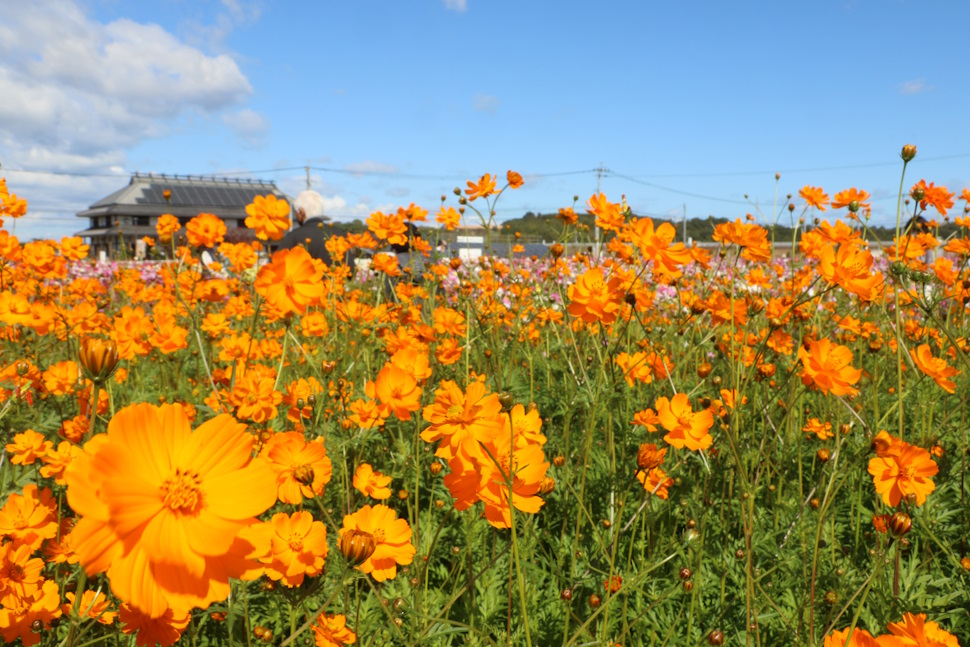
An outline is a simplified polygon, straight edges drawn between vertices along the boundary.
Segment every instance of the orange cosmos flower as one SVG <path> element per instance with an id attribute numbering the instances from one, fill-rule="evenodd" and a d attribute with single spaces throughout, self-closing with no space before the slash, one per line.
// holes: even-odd
<path id="1" fill-rule="evenodd" d="M 412 412 L 421 409 L 420 399 L 423 391 L 413 376 L 395 365 L 388 363 L 380 371 L 375 382 L 375 393 L 380 402 L 390 408 L 392 413 L 400 420 L 409 420 Z"/>
<path id="2" fill-rule="evenodd" d="M 502 416 L 503 424 L 503 436 L 514 437 L 517 447 L 533 444 L 542 447 L 547 441 L 546 435 L 541 434 L 542 420 L 536 407 L 527 412 L 522 404 L 516 404 L 507 415 Z"/>
<path id="3" fill-rule="evenodd" d="M 19 198 L 16 194 L 0 193 L 0 214 L 16 219 L 26 215 L 28 205 L 25 199 Z"/>
<path id="4" fill-rule="evenodd" d="M 867 471 L 873 476 L 876 492 L 881 495 L 885 504 L 896 507 L 905 496 L 914 495 L 918 506 L 925 502 L 927 495 L 936 489 L 931 477 L 938 473 L 938 467 L 927 450 L 897 440 L 899 444 L 894 452 L 884 456 L 880 456 L 870 459 Z"/>
<path id="5" fill-rule="evenodd" d="M 815 433 L 819 440 L 825 440 L 834 437 L 832 430 L 832 424 L 829 422 L 822 422 L 817 418 L 810 418 L 802 428 L 802 432 L 809 434 Z"/>
<path id="6" fill-rule="evenodd" d="M 445 482 L 451 490 L 452 481 L 450 477 L 455 475 L 455 468 L 461 465 L 465 472 L 475 472 L 479 483 L 477 494 L 478 499 L 484 503 L 485 518 L 495 528 L 511 528 L 511 506 L 522 512 L 533 514 L 538 513 L 545 501 L 539 495 L 549 467 L 540 445 L 529 443 L 527 439 L 514 443 L 511 436 L 504 433 L 484 444 L 488 451 L 481 452 L 484 457 L 477 459 L 474 468 L 470 470 L 468 464 L 462 465 L 460 459 L 450 462 L 454 473 L 445 478 Z M 453 492 L 459 500 L 463 498 L 460 493 Z M 470 480 L 470 474 L 459 475 Z M 508 483 L 510 475 L 512 480 L 511 490 Z M 456 509 L 462 508 L 456 503 Z"/>
<path id="7" fill-rule="evenodd" d="M 406 520 L 398 518 L 394 510 L 382 504 L 372 506 L 366 505 L 354 513 L 344 517 L 343 527 L 340 531 L 341 537 L 354 531 L 366 533 L 373 537 L 376 547 L 372 555 L 357 567 L 363 572 L 368 573 L 378 582 L 397 577 L 397 565 L 406 565 L 412 562 L 416 550 L 411 543 L 412 531 Z"/>
<path id="8" fill-rule="evenodd" d="M 61 255 L 69 260 L 76 261 L 82 260 L 86 258 L 89 250 L 91 246 L 83 244 L 82 238 L 76 236 L 74 237 L 63 237 L 60 245 Z"/>
<path id="9" fill-rule="evenodd" d="M 826 221 L 822 221 L 812 233 L 817 234 L 826 240 L 836 245 L 842 244 L 865 245 L 865 241 L 862 241 L 860 232 L 853 229 L 840 219 L 833 225 Z"/>
<path id="10" fill-rule="evenodd" d="M 853 202 L 857 202 L 860 209 L 865 209 L 870 207 L 871 205 L 868 201 L 870 197 L 869 193 L 863 190 L 858 190 L 853 187 L 835 194 L 831 204 L 833 209 L 840 209 L 848 206 Z"/>
<path id="11" fill-rule="evenodd" d="M 637 454 L 637 464 L 640 471 L 647 471 L 656 468 L 663 464 L 667 450 L 666 448 L 658 449 L 656 445 L 652 443 L 644 443 L 640 445 Z"/>
<path id="12" fill-rule="evenodd" d="M 452 338 L 448 338 L 439 342 L 435 354 L 437 360 L 444 365 L 450 365 L 455 363 L 460 360 L 465 348 L 461 346 L 458 341 Z"/>
<path id="13" fill-rule="evenodd" d="M 301 504 L 304 498 L 311 498 L 322 495 L 326 484 L 330 482 L 332 474 L 332 462 L 328 457 L 321 438 L 308 442 L 300 431 L 275 434 L 263 447 L 260 456 L 265 459 L 276 478 L 276 492 L 280 501 L 291 504 Z"/>
<path id="14" fill-rule="evenodd" d="M 153 618 L 126 604 L 122 604 L 119 610 L 119 618 L 122 624 L 122 632 L 128 635 L 137 634 L 135 639 L 137 647 L 172 647 L 180 638 L 182 633 L 189 623 L 191 615 L 188 611 L 168 609 L 161 617 Z"/>
<path id="15" fill-rule="evenodd" d="M 263 525 L 270 535 L 271 550 L 265 557 L 261 557 L 260 561 L 266 565 L 266 574 L 275 581 L 282 581 L 287 588 L 302 585 L 305 576 L 316 576 L 322 572 L 328 552 L 326 527 L 322 522 L 314 520 L 310 512 L 298 511 L 291 516 L 284 513 L 279 513 L 273 516 L 272 520 Z"/>
<path id="16" fill-rule="evenodd" d="M 256 265 L 258 258 L 257 252 L 250 244 L 244 243 L 221 243 L 218 248 L 219 253 L 229 261 L 232 271 L 239 273 L 244 271 Z"/>
<path id="17" fill-rule="evenodd" d="M 890 647 L 960 647 L 956 636 L 940 628 L 937 623 L 926 620 L 926 614 L 917 614 L 905 613 L 901 621 L 887 624 L 887 628 L 892 634 L 894 641 L 882 643 Z"/>
<path id="18" fill-rule="evenodd" d="M 392 492 L 388 486 L 391 482 L 392 478 L 374 470 L 370 464 L 366 463 L 362 463 L 357 469 L 353 477 L 353 487 L 365 495 L 375 499 L 382 500 L 390 498 Z"/>
<path id="19" fill-rule="evenodd" d="M 380 240 L 384 240 L 393 245 L 406 245 L 408 241 L 408 229 L 402 217 L 396 214 L 386 215 L 379 211 L 371 214 L 366 221 L 369 231 L 373 233 L 376 238 Z"/>
<path id="20" fill-rule="evenodd" d="M 146 314 L 144 309 L 140 307 L 133 307 L 125 305 L 113 321 L 113 328 L 111 332 L 112 341 L 116 344 L 117 357 L 124 359 L 132 359 L 139 355 L 147 355 L 152 348 L 149 340 L 154 333 L 154 327 L 151 320 Z M 98 347 L 92 345 L 94 357 L 103 356 L 107 358 L 111 355 L 109 348 L 102 344 L 98 353 Z"/>
<path id="21" fill-rule="evenodd" d="M 672 244 L 676 234 L 675 228 L 669 223 L 663 223 L 655 229 L 653 220 L 649 218 L 639 218 L 632 221 L 629 231 L 632 241 L 638 246 L 645 260 L 654 261 L 654 272 L 660 271 L 675 276 L 680 276 L 679 267 L 688 263 L 692 260 L 691 252 L 682 243 Z"/>
<path id="22" fill-rule="evenodd" d="M 496 179 L 487 173 L 481 177 L 477 183 L 470 181 L 467 182 L 467 187 L 465 191 L 469 201 L 473 201 L 479 197 L 486 198 L 495 192 L 496 188 Z"/>
<path id="23" fill-rule="evenodd" d="M 274 307 L 285 314 L 292 312 L 302 314 L 324 296 L 323 267 L 317 264 L 304 247 L 298 246 L 293 248 L 280 250 L 273 254 L 271 262 L 260 268 L 254 283 L 255 290 Z"/>
<path id="24" fill-rule="evenodd" d="M 78 605 L 78 611 L 82 618 L 88 618 L 96 620 L 99 624 L 112 625 L 118 612 L 108 611 L 110 603 L 106 596 L 101 592 L 88 589 L 84 592 Z M 64 615 L 68 616 L 72 614 L 76 597 L 74 592 L 67 592 L 65 596 L 67 601 L 61 608 Z"/>
<path id="25" fill-rule="evenodd" d="M 623 226 L 625 220 L 622 205 L 609 202 L 604 193 L 599 193 L 589 198 L 586 205 L 588 213 L 592 214 L 596 217 L 595 225 L 606 231 L 619 231 Z"/>
<path id="26" fill-rule="evenodd" d="M 819 260 L 818 271 L 820 276 L 830 283 L 837 285 L 866 301 L 871 301 L 878 297 L 883 284 L 883 275 L 878 272 L 874 273 L 870 271 L 874 261 L 869 251 L 852 245 L 843 244 L 839 246 L 837 253 L 831 245 L 825 244 L 819 254 Z"/>
<path id="27" fill-rule="evenodd" d="M 331 613 L 324 613 L 319 616 L 312 629 L 315 637 L 315 643 L 317 647 L 342 647 L 356 642 L 357 638 L 355 633 L 346 627 L 346 619 L 344 615 L 335 615 Z"/>
<path id="28" fill-rule="evenodd" d="M 605 278 L 602 269 L 595 267 L 589 269 L 580 276 L 575 283 L 568 288 L 567 295 L 570 301 L 568 308 L 569 313 L 587 323 L 601 322 L 605 324 L 611 323 L 616 320 L 617 315 L 622 307 L 624 294 L 621 288 L 621 280 L 617 277 Z"/>
<path id="29" fill-rule="evenodd" d="M 29 596 L 22 598 L 15 596 L 7 596 L 2 599 L 3 608 L 0 608 L 0 635 L 6 643 L 11 643 L 20 637 L 23 647 L 29 647 L 40 642 L 41 634 L 33 629 L 38 621 L 44 629 L 50 631 L 51 621 L 61 616 L 59 588 L 55 580 L 46 580 L 41 588 Z"/>
<path id="30" fill-rule="evenodd" d="M 56 504 L 48 487 L 39 492 L 37 484 L 28 484 L 24 489 L 22 495 L 14 493 L 10 495 L 5 506 L 0 511 L 0 536 L 9 538 L 20 544 L 29 545 L 33 551 L 39 549 L 44 540 L 57 536 L 58 524 L 55 516 Z"/>
<path id="31" fill-rule="evenodd" d="M 452 207 L 442 207 L 436 215 L 435 220 L 444 226 L 447 231 L 452 231 L 460 225 L 461 219 L 461 214 Z"/>
<path id="32" fill-rule="evenodd" d="M 523 179 L 521 175 L 517 172 L 510 170 L 507 173 L 507 180 L 508 184 L 511 189 L 515 189 L 519 188 L 524 184 Z"/>
<path id="33" fill-rule="evenodd" d="M 573 208 L 567 207 L 559 209 L 556 217 L 566 225 L 575 225 L 578 221 L 578 217 Z"/>
<path id="34" fill-rule="evenodd" d="M 282 402 L 283 394 L 274 389 L 275 378 L 263 375 L 255 370 L 250 370 L 238 377 L 232 391 L 229 395 L 229 401 L 236 409 L 235 415 L 240 420 L 251 420 L 258 424 L 262 424 L 276 417 L 278 412 L 277 406 Z"/>
<path id="35" fill-rule="evenodd" d="M 82 449 L 74 443 L 66 441 L 61 441 L 56 450 L 51 448 L 41 459 L 45 465 L 39 469 L 42 477 L 49 478 L 54 477 L 57 484 L 64 485 L 64 472 L 66 468 L 74 458 L 83 453 Z"/>
<path id="36" fill-rule="evenodd" d="M 402 275 L 399 265 L 399 260 L 396 255 L 383 253 L 378 253 L 372 258 L 371 269 L 378 272 L 382 272 L 391 277 L 397 277 Z"/>
<path id="37" fill-rule="evenodd" d="M 803 364 L 801 379 L 805 385 L 814 385 L 825 394 L 832 393 L 839 396 L 858 394 L 858 390 L 852 387 L 861 378 L 862 370 L 851 367 L 852 353 L 846 346 L 836 345 L 827 339 L 809 341 L 809 350 L 799 347 L 798 356 Z"/>
<path id="38" fill-rule="evenodd" d="M 501 412 L 502 406 L 496 393 L 488 393 L 485 384 L 478 382 L 471 382 L 464 393 L 454 381 L 444 380 L 435 392 L 435 401 L 423 409 L 423 419 L 431 424 L 421 434 L 421 438 L 428 443 L 443 440 L 436 452 L 437 456 L 450 460 L 460 452 L 465 456 L 485 457 L 478 443 L 494 439 L 501 433 L 504 425 Z"/>
<path id="39" fill-rule="evenodd" d="M 390 359 L 391 364 L 403 370 L 413 377 L 418 383 L 424 383 L 432 374 L 426 351 L 411 347 L 403 348 L 394 353 Z"/>
<path id="40" fill-rule="evenodd" d="M 713 325 L 720 325 L 733 321 L 735 327 L 738 328 L 742 327 L 746 324 L 748 311 L 747 302 L 741 298 L 734 298 L 733 305 L 730 297 L 719 291 L 714 291 L 707 300 L 700 302 L 701 305 L 710 312 Z"/>
<path id="41" fill-rule="evenodd" d="M 29 545 L 12 542 L 8 542 L 0 546 L 0 596 L 12 595 L 22 599 L 27 597 L 39 590 L 43 583 L 42 573 L 44 566 L 44 560 L 31 557 L 33 551 Z"/>
<path id="42" fill-rule="evenodd" d="M 676 448 L 686 448 L 690 450 L 701 450 L 706 449 L 712 445 L 714 439 L 710 436 L 709 431 L 713 424 L 713 415 L 709 408 L 697 412 L 693 411 L 687 395 L 679 392 L 671 399 L 662 396 L 656 400 L 655 405 L 660 423 L 669 433 L 663 437 L 666 442 Z"/>
<path id="43" fill-rule="evenodd" d="M 213 214 L 206 213 L 202 213 L 190 220 L 186 227 L 186 233 L 188 238 L 189 244 L 195 247 L 212 247 L 222 242 L 227 231 L 226 225 L 224 221 Z"/>
<path id="44" fill-rule="evenodd" d="M 181 229 L 181 225 L 178 218 L 170 214 L 164 214 L 158 217 L 156 225 L 156 231 L 159 237 L 160 242 L 167 244 L 171 242 L 173 235 Z"/>
<path id="45" fill-rule="evenodd" d="M 771 248 L 767 230 L 753 223 L 743 223 L 739 217 L 734 223 L 730 222 L 716 225 L 712 239 L 725 245 L 734 243 L 743 248 L 741 257 L 754 262 L 766 262 L 771 260 Z"/>
<path id="46" fill-rule="evenodd" d="M 674 484 L 674 480 L 666 475 L 664 471 L 658 467 L 648 470 L 638 470 L 636 474 L 636 478 L 643 486 L 645 491 L 649 494 L 653 494 L 663 500 L 667 500 L 669 496 L 669 492 L 668 488 Z"/>
<path id="47" fill-rule="evenodd" d="M 289 229 L 291 224 L 289 216 L 290 207 L 286 200 L 279 200 L 273 193 L 266 196 L 255 196 L 253 203 L 246 206 L 245 210 L 248 216 L 245 220 L 245 225 L 254 231 L 257 238 L 261 240 L 281 240 Z"/>
<path id="48" fill-rule="evenodd" d="M 875 639 L 869 632 L 857 627 L 852 631 L 851 638 L 849 636 L 850 629 L 838 630 L 825 637 L 823 647 L 881 647 L 889 647 L 889 643 L 885 642 L 885 638 Z"/>
<path id="49" fill-rule="evenodd" d="M 948 191 L 945 186 L 935 186 L 932 182 L 928 184 L 922 179 L 912 187 L 910 193 L 911 197 L 917 190 L 923 190 L 923 196 L 920 201 L 920 208 L 925 210 L 929 204 L 934 207 L 940 215 L 946 215 L 948 210 L 954 206 L 953 198 L 955 194 Z"/>
<path id="50" fill-rule="evenodd" d="M 183 406 L 138 404 L 121 409 L 109 422 L 107 433 L 95 437 L 84 446 L 85 454 L 71 462 L 66 474 L 68 503 L 80 516 L 71 534 L 72 545 L 88 575 L 106 571 L 114 594 L 151 618 L 162 618 L 169 609 L 203 608 L 229 595 L 229 577 L 243 578 L 254 565 L 245 558 L 260 551 L 245 532 L 258 521 L 254 518 L 276 502 L 273 473 L 263 460 L 251 458 L 254 439 L 232 416 L 221 414 L 192 431 Z"/>
<path id="51" fill-rule="evenodd" d="M 5 449 L 11 455 L 10 462 L 16 465 L 30 465 L 43 458 L 53 446 L 53 442 L 46 440 L 45 436 L 31 429 L 15 435 L 12 443 L 6 444 Z"/>
<path id="52" fill-rule="evenodd" d="M 930 377 L 942 388 L 949 393 L 955 393 L 956 383 L 947 378 L 952 377 L 961 373 L 957 369 L 949 366 L 944 359 L 934 357 L 930 348 L 929 344 L 922 344 L 916 350 L 910 349 L 910 354 L 916 365 L 922 372 Z"/>
<path id="53" fill-rule="evenodd" d="M 661 424 L 660 420 L 657 416 L 656 412 L 650 408 L 635 413 L 634 418 L 631 424 L 643 426 L 650 432 L 654 432 L 658 431 L 657 425 Z"/>
<path id="54" fill-rule="evenodd" d="M 808 205 L 822 211 L 826 211 L 826 206 L 829 202 L 829 196 L 825 193 L 821 187 L 813 187 L 806 185 L 799 192 L 799 196 L 805 200 Z"/>

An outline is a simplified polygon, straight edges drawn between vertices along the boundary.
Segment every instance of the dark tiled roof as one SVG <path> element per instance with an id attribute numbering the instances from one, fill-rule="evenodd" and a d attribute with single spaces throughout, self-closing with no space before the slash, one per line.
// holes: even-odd
<path id="1" fill-rule="evenodd" d="M 113 214 L 152 214 L 171 213 L 175 215 L 195 215 L 201 212 L 210 212 L 222 217 L 243 217 L 245 206 L 251 203 L 256 196 L 275 195 L 281 199 L 288 199 L 272 182 L 197 176 L 175 176 L 151 174 L 134 174 L 127 186 L 94 203 L 89 209 L 78 214 L 82 217 Z M 166 201 L 164 197 L 165 189 L 171 192 L 170 200 Z"/>

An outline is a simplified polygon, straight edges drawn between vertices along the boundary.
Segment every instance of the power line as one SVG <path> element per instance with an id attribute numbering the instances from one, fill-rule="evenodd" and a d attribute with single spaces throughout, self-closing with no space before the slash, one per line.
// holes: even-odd
<path id="1" fill-rule="evenodd" d="M 892 166 L 898 166 L 899 162 L 875 162 L 871 163 L 808 168 L 785 169 L 766 171 L 749 171 L 727 172 L 697 173 L 669 174 L 631 174 L 632 177 L 653 178 L 689 178 L 712 177 L 724 177 L 766 175 L 777 173 L 791 173 L 818 172 Z M 970 153 L 918 158 L 914 161 L 931 162 L 965 158 L 970 157 Z"/>
<path id="2" fill-rule="evenodd" d="M 750 202 L 738 200 L 705 195 L 676 189 L 637 179 L 631 176 L 610 171 L 609 175 L 623 179 L 634 183 L 664 191 L 692 197 L 726 203 L 750 205 Z"/>

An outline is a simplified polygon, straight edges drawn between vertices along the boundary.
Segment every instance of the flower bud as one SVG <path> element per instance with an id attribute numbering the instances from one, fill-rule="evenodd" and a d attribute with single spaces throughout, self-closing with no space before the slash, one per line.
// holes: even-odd
<path id="1" fill-rule="evenodd" d="M 550 477 L 544 477 L 541 481 L 538 494 L 541 496 L 544 496 L 552 492 L 555 488 L 555 480 Z"/>
<path id="2" fill-rule="evenodd" d="M 557 259 L 561 257 L 565 251 L 565 249 L 563 245 L 559 243 L 556 243 L 551 246 L 549 252 L 552 257 Z"/>
<path id="3" fill-rule="evenodd" d="M 708 643 L 714 647 L 718 647 L 724 644 L 725 639 L 724 634 L 721 630 L 712 630 L 708 636 Z"/>
<path id="4" fill-rule="evenodd" d="M 514 396 L 510 393 L 506 391 L 499 394 L 498 399 L 503 409 L 507 411 L 512 409 L 514 405 L 515 401 Z"/>
<path id="5" fill-rule="evenodd" d="M 909 532 L 912 526 L 912 520 L 910 516 L 904 512 L 898 511 L 890 517 L 888 524 L 889 532 L 896 538 L 901 538 Z"/>
<path id="6" fill-rule="evenodd" d="M 354 529 L 343 534 L 340 539 L 339 546 L 341 552 L 347 560 L 357 567 L 369 559 L 376 549 L 376 542 L 373 536 L 369 533 L 360 530 Z"/>
<path id="7" fill-rule="evenodd" d="M 859 204 L 857 200 L 854 200 L 850 202 L 848 206 L 848 210 L 853 213 L 857 213 L 859 209 Z"/>
<path id="8" fill-rule="evenodd" d="M 79 352 L 79 359 L 87 377 L 98 384 L 102 383 L 110 377 L 117 369 L 119 358 L 117 346 L 114 341 L 90 337 L 86 337 L 82 340 Z"/>
<path id="9" fill-rule="evenodd" d="M 915 158 L 917 150 L 915 145 L 909 144 L 903 146 L 901 153 L 901 156 L 904 162 L 908 162 Z"/>

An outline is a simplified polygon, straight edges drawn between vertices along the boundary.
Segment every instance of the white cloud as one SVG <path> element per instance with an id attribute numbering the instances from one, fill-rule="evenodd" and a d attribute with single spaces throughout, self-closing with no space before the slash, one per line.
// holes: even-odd
<path id="1" fill-rule="evenodd" d="M 899 93 L 905 95 L 914 95 L 933 90 L 932 86 L 927 85 L 925 79 L 918 79 L 909 81 L 899 84 L 898 89 Z"/>
<path id="2" fill-rule="evenodd" d="M 486 94 L 476 94 L 473 99 L 473 106 L 474 110 L 491 114 L 494 114 L 499 109 L 500 101 L 497 97 Z"/>
<path id="3" fill-rule="evenodd" d="M 257 146 L 263 143 L 269 128 L 269 122 L 257 112 L 250 109 L 244 109 L 237 112 L 227 113 L 222 116 L 223 122 L 236 134 L 250 145 Z"/>
<path id="4" fill-rule="evenodd" d="M 112 168 L 126 168 L 126 151 L 148 139 L 159 137 L 196 115 L 214 119 L 227 110 L 237 108 L 253 92 L 250 82 L 229 55 L 213 55 L 189 45 L 159 25 L 139 23 L 125 18 L 101 24 L 87 15 L 80 0 L 5 0 L 0 32 L 0 156 L 9 182 L 42 214 L 71 203 L 71 213 L 123 186 L 128 176 L 101 178 L 15 174 L 11 169 L 24 168 L 89 174 L 110 173 Z M 226 123 L 256 131 L 259 115 L 245 110 L 226 117 Z M 26 239 L 39 224 L 32 218 L 21 221 Z M 76 226 L 61 222 L 64 230 L 76 231 Z"/>
<path id="5" fill-rule="evenodd" d="M 467 0 L 444 0 L 444 4 L 446 9 L 459 13 L 463 13 L 467 11 Z"/>

